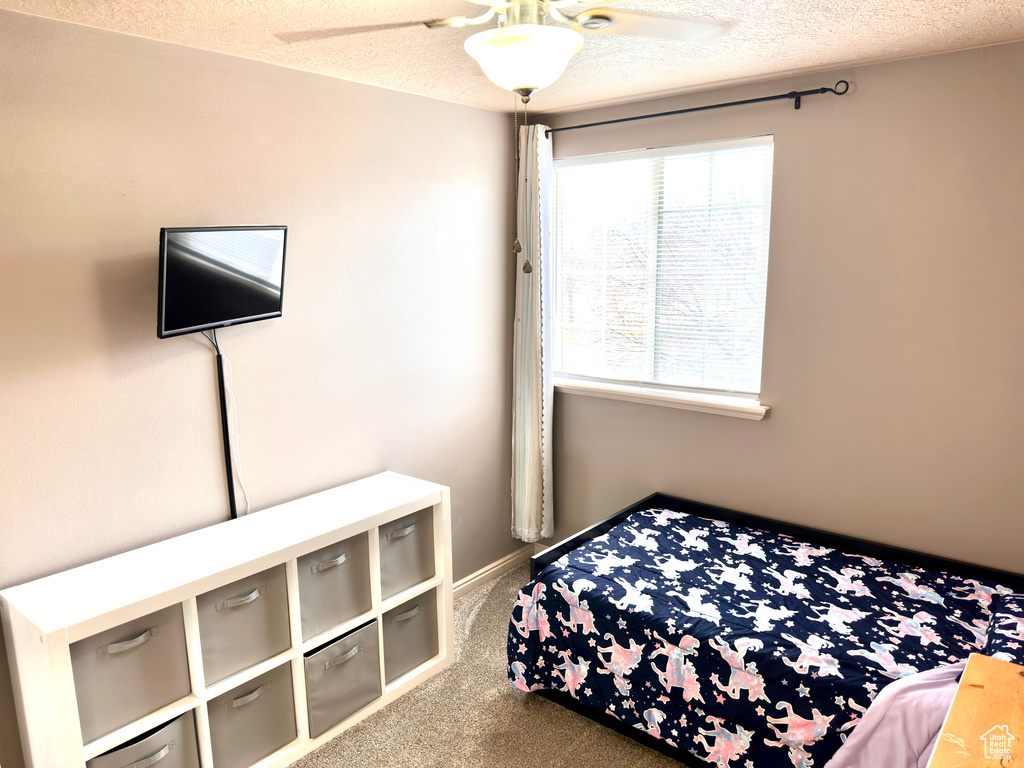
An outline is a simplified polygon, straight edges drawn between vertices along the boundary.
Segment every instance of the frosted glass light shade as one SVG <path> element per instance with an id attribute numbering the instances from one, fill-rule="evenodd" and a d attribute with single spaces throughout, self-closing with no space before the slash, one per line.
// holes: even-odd
<path id="1" fill-rule="evenodd" d="M 521 24 L 492 29 L 473 35 L 465 40 L 465 49 L 480 65 L 485 75 L 496 84 L 508 90 L 545 88 L 555 82 L 562 74 L 571 58 L 583 45 L 583 36 L 574 30 L 563 27 L 553 27 L 531 24 Z"/>

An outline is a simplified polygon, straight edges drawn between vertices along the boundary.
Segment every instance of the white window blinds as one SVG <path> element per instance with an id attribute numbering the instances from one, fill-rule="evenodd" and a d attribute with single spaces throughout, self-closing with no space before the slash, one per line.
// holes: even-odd
<path id="1" fill-rule="evenodd" d="M 704 390 L 759 394 L 768 254 L 773 147 L 770 137 L 568 159 L 556 162 L 556 204 L 553 307 L 553 349 L 555 369 L 562 375 Z"/>

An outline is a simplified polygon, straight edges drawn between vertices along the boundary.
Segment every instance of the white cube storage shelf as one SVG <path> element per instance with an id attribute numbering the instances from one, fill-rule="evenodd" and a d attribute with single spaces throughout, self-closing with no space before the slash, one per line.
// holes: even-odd
<path id="1" fill-rule="evenodd" d="M 134 764 L 195 765 L 189 745 L 193 732 L 199 768 L 272 768 L 289 765 L 414 686 L 448 666 L 453 659 L 450 495 L 447 487 L 387 472 L 0 592 L 21 734 L 29 768 L 118 768 Z"/>

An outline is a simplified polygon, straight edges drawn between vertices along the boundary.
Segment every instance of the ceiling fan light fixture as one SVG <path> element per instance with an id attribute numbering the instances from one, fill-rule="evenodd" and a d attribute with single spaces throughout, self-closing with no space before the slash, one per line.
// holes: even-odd
<path id="1" fill-rule="evenodd" d="M 492 29 L 473 35 L 465 40 L 465 49 L 480 65 L 485 75 L 497 85 L 509 91 L 527 90 L 531 91 L 547 87 L 556 81 L 563 73 L 570 60 L 583 44 L 583 35 L 569 28 L 529 24 L 519 24 Z"/>
<path id="2" fill-rule="evenodd" d="M 579 26 L 590 31 L 597 31 L 604 30 L 611 26 L 613 22 L 609 16 L 598 13 L 592 13 L 585 16 L 581 14 L 577 21 Z"/>

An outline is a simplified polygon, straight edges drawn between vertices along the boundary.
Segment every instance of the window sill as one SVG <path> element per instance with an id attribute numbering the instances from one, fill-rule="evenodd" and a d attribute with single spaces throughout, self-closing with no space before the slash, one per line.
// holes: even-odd
<path id="1" fill-rule="evenodd" d="M 674 392 L 631 385 L 556 378 L 554 385 L 558 392 L 669 407 L 759 421 L 765 419 L 771 407 L 759 403 L 750 397 L 693 393 L 689 392 Z"/>

